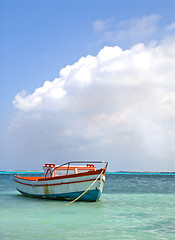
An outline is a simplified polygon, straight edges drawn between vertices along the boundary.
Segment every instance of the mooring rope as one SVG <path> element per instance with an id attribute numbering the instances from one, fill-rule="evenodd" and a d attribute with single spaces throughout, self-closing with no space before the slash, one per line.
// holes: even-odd
<path id="1" fill-rule="evenodd" d="M 65 205 L 67 206 L 75 202 L 76 201 L 88 191 L 95 183 L 102 174 L 104 171 L 103 169 L 102 171 L 97 177 L 91 185 L 79 196 L 71 202 Z"/>

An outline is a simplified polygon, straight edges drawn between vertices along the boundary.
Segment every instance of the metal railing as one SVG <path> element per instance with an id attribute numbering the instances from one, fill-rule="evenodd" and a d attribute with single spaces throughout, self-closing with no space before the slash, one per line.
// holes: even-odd
<path id="1" fill-rule="evenodd" d="M 103 164 L 103 163 L 105 164 L 104 169 L 107 169 L 108 163 L 109 162 L 103 161 L 71 161 L 64 163 L 65 164 L 55 166 L 52 171 L 51 176 L 55 170 L 61 168 L 63 166 L 67 165 L 67 170 L 66 175 L 68 175 L 70 165 L 73 164 L 77 164 L 77 163 L 81 164 L 79 163 L 84 164 L 84 163 L 89 164 L 101 164 L 99 163 Z"/>

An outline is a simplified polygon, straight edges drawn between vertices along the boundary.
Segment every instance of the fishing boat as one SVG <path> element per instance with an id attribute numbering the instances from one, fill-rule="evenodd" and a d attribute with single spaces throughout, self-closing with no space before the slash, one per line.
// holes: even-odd
<path id="1" fill-rule="evenodd" d="M 72 161 L 62 164 L 63 165 L 47 164 L 43 165 L 44 177 L 32 176 L 29 177 L 16 175 L 14 176 L 14 180 L 16 185 L 16 189 L 22 194 L 29 197 L 44 198 L 48 199 L 69 200 L 94 201 L 98 201 L 102 193 L 105 180 L 105 173 L 107 168 L 108 162 L 92 161 L 88 162 L 84 161 Z M 104 164 L 97 169 L 95 165 Z"/>

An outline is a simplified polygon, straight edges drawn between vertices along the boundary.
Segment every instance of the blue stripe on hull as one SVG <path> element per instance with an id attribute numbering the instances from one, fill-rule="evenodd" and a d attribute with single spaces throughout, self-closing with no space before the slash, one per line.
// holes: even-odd
<path id="1" fill-rule="evenodd" d="M 17 189 L 19 192 L 25 196 L 37 198 L 53 199 L 62 200 L 73 200 L 78 197 L 83 193 L 83 191 L 67 193 L 57 194 L 38 195 L 26 193 L 18 189 Z M 89 190 L 89 191 L 85 193 L 82 197 L 77 200 L 81 201 L 98 201 L 101 195 L 101 191 L 99 190 Z"/>

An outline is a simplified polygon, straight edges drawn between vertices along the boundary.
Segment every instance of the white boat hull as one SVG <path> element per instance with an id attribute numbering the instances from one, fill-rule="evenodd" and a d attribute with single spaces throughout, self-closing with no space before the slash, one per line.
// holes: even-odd
<path id="1" fill-rule="evenodd" d="M 105 181 L 105 171 L 100 175 L 102 168 L 101 171 L 99 170 L 86 173 L 75 174 L 69 175 L 62 177 L 61 176 L 57 177 L 45 178 L 38 178 L 38 180 L 35 179 L 16 176 L 14 178 L 16 185 L 17 190 L 26 196 L 41 198 L 61 199 L 66 200 L 73 200 L 79 196 L 95 181 L 95 182 L 92 186 L 79 200 L 88 201 L 96 201 L 100 198 L 103 188 Z"/>

